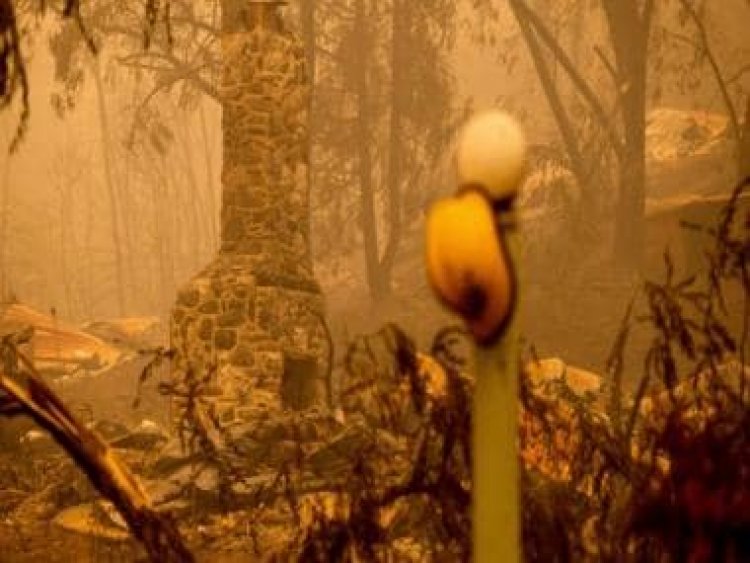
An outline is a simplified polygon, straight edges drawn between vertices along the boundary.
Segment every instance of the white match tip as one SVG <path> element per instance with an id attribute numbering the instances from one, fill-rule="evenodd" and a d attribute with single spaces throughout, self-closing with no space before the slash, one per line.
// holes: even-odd
<path id="1" fill-rule="evenodd" d="M 494 199 L 504 199 L 516 194 L 525 169 L 526 159 L 526 140 L 520 125 L 513 117 L 503 111 L 491 110 L 476 115 L 467 122 L 460 135 L 457 150 L 457 168 L 459 184 L 463 185 L 472 183 L 483 185 Z"/>

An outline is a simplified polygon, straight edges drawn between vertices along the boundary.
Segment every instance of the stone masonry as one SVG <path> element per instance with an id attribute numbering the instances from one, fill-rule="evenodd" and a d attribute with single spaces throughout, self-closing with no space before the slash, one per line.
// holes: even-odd
<path id="1" fill-rule="evenodd" d="M 309 234 L 309 201 L 307 174 L 309 88 L 306 74 L 303 42 L 284 29 L 276 2 L 234 2 L 234 10 L 222 40 L 223 69 L 221 90 L 223 111 L 223 144 L 221 244 L 218 256 L 179 291 L 171 319 L 170 336 L 174 351 L 173 375 L 183 379 L 189 370 L 198 375 L 212 371 L 216 374 L 205 391 L 222 421 L 248 420 L 285 408 L 301 408 L 325 404 L 327 397 L 328 345 L 323 321 L 324 301 L 313 274 Z"/>

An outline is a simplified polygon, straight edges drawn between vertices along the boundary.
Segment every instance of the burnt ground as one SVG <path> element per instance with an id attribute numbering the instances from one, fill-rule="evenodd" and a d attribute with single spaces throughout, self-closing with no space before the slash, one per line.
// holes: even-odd
<path id="1" fill-rule="evenodd" d="M 131 542 L 113 542 L 63 531 L 51 521 L 62 507 L 95 498 L 83 477 L 71 468 L 60 470 L 60 459 L 47 466 L 17 445 L 18 436 L 33 426 L 28 422 L 14 421 L 5 425 L 0 463 L 3 495 L 0 501 L 0 563 L 54 561 L 91 563 L 136 561 L 143 555 L 139 547 Z M 613 267 L 593 266 L 595 262 L 583 259 L 570 267 L 526 278 L 535 282 L 524 285 L 522 321 L 526 344 L 533 345 L 540 357 L 559 356 L 567 363 L 601 374 L 628 304 L 640 282 Z M 376 331 L 386 322 L 396 322 L 425 349 L 438 327 L 456 323 L 456 319 L 436 303 L 424 279 L 419 244 L 414 244 L 397 270 L 394 297 L 376 306 L 370 305 L 365 292 L 329 280 L 326 289 L 331 325 L 339 351 L 356 335 Z M 129 360 L 94 378 L 68 382 L 60 387 L 61 395 L 72 404 L 80 406 L 94 419 L 106 418 L 130 426 L 145 418 L 166 425 L 167 405 L 150 386 L 138 410 L 133 408 L 138 376 L 145 361 L 133 355 Z M 259 560 L 246 548 L 224 554 L 210 525 L 195 525 L 186 530 L 199 561 L 233 562 Z M 644 355 L 654 335 L 641 327 L 632 331 L 625 365 L 626 383 L 638 381 Z M 728 296 L 735 333 L 742 321 L 742 310 L 732 306 L 746 297 L 738 294 Z M 664 270 L 657 265 L 648 276 L 661 281 Z M 204 546 L 203 537 L 214 536 L 211 546 Z"/>

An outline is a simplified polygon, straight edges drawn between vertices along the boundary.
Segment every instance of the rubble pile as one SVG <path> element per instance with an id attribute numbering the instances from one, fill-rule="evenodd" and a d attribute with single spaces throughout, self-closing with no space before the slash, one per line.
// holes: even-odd
<path id="1" fill-rule="evenodd" d="M 438 475 L 448 466 L 460 492 L 470 495 L 469 463 L 460 448 L 443 449 L 451 429 L 458 445 L 470 424 L 468 401 L 473 387 L 470 362 L 459 369 L 398 339 L 398 332 L 386 330 L 352 344 L 343 361 L 337 414 L 323 408 L 269 410 L 251 421 L 221 421 L 210 403 L 197 396 L 187 425 L 175 429 L 169 416 L 156 420 L 137 413 L 124 416 L 116 409 L 79 411 L 138 476 L 159 509 L 173 511 L 184 525 L 186 538 L 197 552 L 288 556 L 299 553 L 326 526 L 343 525 L 351 518 L 362 518 L 362 506 L 372 503 L 367 522 L 382 539 L 379 545 L 398 561 L 422 561 L 437 544 L 449 552 L 452 548 L 435 528 L 441 514 L 424 494 L 394 495 L 391 501 L 378 501 L 409 485 L 419 466 L 429 475 Z M 520 408 L 520 457 L 527 474 L 547 487 L 575 482 L 582 496 L 591 498 L 595 476 L 580 476 L 581 458 L 586 456 L 585 425 L 598 424 L 604 435 L 611 431 L 607 414 L 607 395 L 599 375 L 568 365 L 560 357 L 531 360 L 524 368 L 524 387 L 533 401 L 545 403 L 544 416 L 525 399 Z M 137 549 L 116 510 L 96 496 L 86 479 L 47 435 L 33 428 L 19 435 L 13 455 L 0 464 L 0 514 L 7 526 L 31 526 L 33 522 L 52 520 L 55 532 Z M 674 391 L 678 400 L 697 401 L 711 379 L 706 372 Z M 670 397 L 647 394 L 640 406 L 645 418 Z M 719 370 L 731 380 L 739 372 L 732 363 Z M 107 382 L 106 371 L 94 377 Z M 134 385 L 129 390 L 131 400 L 137 390 Z M 131 382 L 140 378 L 138 373 L 131 373 Z"/>

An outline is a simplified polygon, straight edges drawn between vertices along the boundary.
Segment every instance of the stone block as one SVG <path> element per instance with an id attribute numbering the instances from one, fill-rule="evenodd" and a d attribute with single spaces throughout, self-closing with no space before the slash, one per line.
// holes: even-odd
<path id="1" fill-rule="evenodd" d="M 250 290 L 247 283 L 236 284 L 232 289 L 232 294 L 238 301 L 239 307 L 240 309 L 244 308 L 248 298 L 250 295 Z"/>
<path id="2" fill-rule="evenodd" d="M 253 348 L 246 344 L 239 344 L 229 357 L 229 361 L 232 365 L 240 367 L 251 367 L 255 365 L 255 354 Z"/>
<path id="3" fill-rule="evenodd" d="M 214 338 L 214 343 L 217 350 L 231 350 L 235 347 L 237 340 L 236 331 L 227 329 L 220 329 L 216 331 Z"/>
<path id="4" fill-rule="evenodd" d="M 214 324 L 212 318 L 205 318 L 200 321 L 198 332 L 198 336 L 201 340 L 205 341 L 209 341 L 212 339 L 213 333 Z"/>
<path id="5" fill-rule="evenodd" d="M 224 405 L 217 409 L 217 413 L 220 423 L 225 424 L 230 424 L 236 421 L 236 405 L 233 403 L 229 403 Z"/>
<path id="6" fill-rule="evenodd" d="M 176 306 L 172 314 L 172 325 L 173 329 L 183 321 L 185 317 L 185 310 L 180 307 L 181 306 Z"/>
<path id="7" fill-rule="evenodd" d="M 250 402 L 248 406 L 266 410 L 272 412 L 278 412 L 281 408 L 281 402 L 278 388 L 272 389 L 254 388 L 251 392 Z"/>
<path id="8" fill-rule="evenodd" d="M 189 288 L 190 289 L 185 289 L 179 292 L 177 300 L 178 304 L 188 308 L 192 308 L 198 305 L 200 298 L 200 294 L 197 289 Z"/>
<path id="9" fill-rule="evenodd" d="M 217 325 L 224 328 L 233 327 L 238 327 L 245 323 L 247 320 L 242 309 L 232 309 L 225 312 L 218 316 L 217 321 Z"/>
<path id="10" fill-rule="evenodd" d="M 261 370 L 267 374 L 281 374 L 283 367 L 283 360 L 281 351 L 277 349 L 279 344 L 273 343 L 260 343 L 258 347 L 257 359 Z"/>
<path id="11" fill-rule="evenodd" d="M 220 310 L 218 300 L 214 298 L 204 302 L 198 309 L 198 312 L 204 315 L 211 315 L 218 314 Z"/>
<path id="12" fill-rule="evenodd" d="M 244 300 L 231 297 L 227 297 L 224 301 L 224 312 L 231 312 L 235 311 L 244 316 L 245 306 L 246 302 Z M 227 291 L 226 295 L 234 295 L 238 291 L 244 289 L 239 279 L 236 279 L 230 291 Z"/>

